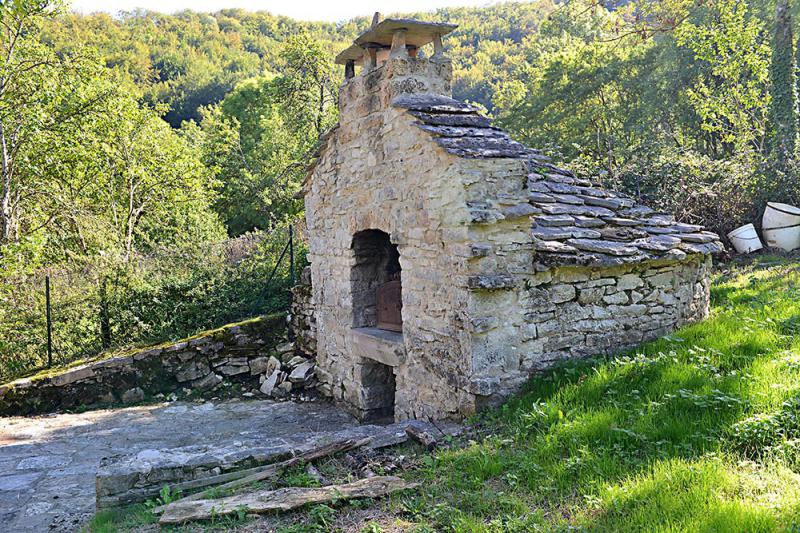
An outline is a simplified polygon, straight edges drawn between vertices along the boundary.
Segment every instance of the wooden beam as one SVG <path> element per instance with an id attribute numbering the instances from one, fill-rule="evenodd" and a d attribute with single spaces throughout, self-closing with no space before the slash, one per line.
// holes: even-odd
<path id="1" fill-rule="evenodd" d="M 173 503 L 167 506 L 158 524 L 180 524 L 197 520 L 204 520 L 232 514 L 244 510 L 248 513 L 263 513 L 271 511 L 286 511 L 298 508 L 308 504 L 346 500 L 356 498 L 372 498 L 384 496 L 397 491 L 416 488 L 419 484 L 408 482 L 398 477 L 390 476 L 377 476 L 346 484 L 312 488 L 287 488 L 254 492 L 215 500 L 202 500 Z"/>

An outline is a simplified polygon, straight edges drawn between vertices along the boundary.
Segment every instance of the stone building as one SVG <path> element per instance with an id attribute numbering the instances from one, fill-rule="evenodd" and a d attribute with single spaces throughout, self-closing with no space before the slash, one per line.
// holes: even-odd
<path id="1" fill-rule="evenodd" d="M 540 153 L 512 140 L 472 106 L 450 98 L 452 67 L 442 48 L 442 37 L 455 26 L 406 20 L 385 20 L 375 24 L 336 59 L 345 66 L 346 79 L 340 90 L 340 123 L 324 137 L 304 187 L 316 327 L 318 376 L 323 390 L 365 419 L 392 416 L 396 418 L 461 418 L 516 391 L 531 375 L 562 359 L 612 352 L 650 340 L 708 315 L 710 254 L 723 249 L 717 236 L 636 203 L 633 199 L 598 187 L 551 163 Z M 419 48 L 433 43 L 432 53 L 424 58 Z"/>

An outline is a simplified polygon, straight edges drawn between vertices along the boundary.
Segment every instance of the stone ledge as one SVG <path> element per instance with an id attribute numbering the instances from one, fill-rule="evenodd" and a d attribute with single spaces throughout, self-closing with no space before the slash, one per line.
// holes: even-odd
<path id="1" fill-rule="evenodd" d="M 389 366 L 395 367 L 404 363 L 406 358 L 406 352 L 402 333 L 393 332 L 376 328 L 355 328 L 350 331 L 350 347 L 354 356 L 370 359 Z"/>
<path id="2" fill-rule="evenodd" d="M 252 371 L 267 357 L 276 353 L 287 362 L 294 353 L 281 354 L 279 343 L 284 342 L 286 331 L 285 315 L 281 313 L 257 318 L 215 329 L 177 342 L 144 348 L 63 369 L 52 369 L 33 376 L 0 385 L 0 415 L 30 415 L 88 406 L 139 402 L 149 395 L 172 392 L 184 388 L 202 392 L 212 389 L 224 381 L 236 382 L 252 389 L 258 389 L 260 376 Z"/>
<path id="3" fill-rule="evenodd" d="M 513 276 L 505 274 L 486 274 L 484 275 L 476 275 L 468 277 L 468 287 L 472 290 L 508 290 L 516 288 L 516 281 Z"/>
<path id="4" fill-rule="evenodd" d="M 156 496 L 164 486 L 189 482 L 224 473 L 278 461 L 338 440 L 371 438 L 368 448 L 376 449 L 400 444 L 408 440 L 406 428 L 412 425 L 429 433 L 455 435 L 461 430 L 459 425 L 448 423 L 440 423 L 435 426 L 427 422 L 411 420 L 386 426 L 362 425 L 336 432 L 304 433 L 278 439 L 251 438 L 224 445 L 198 445 L 158 450 L 143 450 L 135 454 L 111 456 L 102 460 L 96 476 L 96 508 L 101 509 L 145 501 Z"/>

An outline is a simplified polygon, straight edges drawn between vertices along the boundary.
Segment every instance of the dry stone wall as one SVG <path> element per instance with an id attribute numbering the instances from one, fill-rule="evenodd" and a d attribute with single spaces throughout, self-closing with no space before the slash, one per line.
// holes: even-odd
<path id="1" fill-rule="evenodd" d="M 140 402 L 155 395 L 181 391 L 216 394 L 221 390 L 233 389 L 237 394 L 282 397 L 301 392 L 315 385 L 314 362 L 295 353 L 295 345 L 288 340 L 285 314 L 276 314 L 228 326 L 179 342 L 135 351 L 48 374 L 18 380 L 0 386 L 0 415 L 24 415 L 111 404 Z"/>
<path id="2" fill-rule="evenodd" d="M 292 289 L 292 299 L 290 325 L 291 332 L 298 354 L 311 358 L 315 357 L 317 352 L 317 337 L 313 295 L 311 283 L 311 267 L 306 267 L 302 272 L 299 283 Z"/>
<path id="3" fill-rule="evenodd" d="M 710 259 L 698 256 L 691 261 L 614 267 L 605 269 L 559 268 L 513 279 L 515 289 L 477 289 L 474 294 L 475 317 L 471 321 L 473 332 L 473 378 L 469 386 L 478 397 L 479 405 L 494 404 L 511 394 L 533 374 L 565 359 L 613 353 L 662 336 L 685 324 L 706 318 L 709 311 L 709 290 L 708 273 L 711 266 Z"/>

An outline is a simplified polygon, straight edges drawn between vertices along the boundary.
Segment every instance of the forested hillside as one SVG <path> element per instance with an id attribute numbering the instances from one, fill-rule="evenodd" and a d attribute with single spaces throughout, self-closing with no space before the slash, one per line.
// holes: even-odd
<path id="1" fill-rule="evenodd" d="M 143 90 L 143 100 L 149 103 L 166 103 L 171 106 L 164 118 L 176 128 L 185 120 L 200 120 L 200 107 L 220 101 L 240 81 L 256 76 L 278 72 L 286 65 L 280 48 L 290 37 L 304 32 L 331 58 L 345 47 L 370 24 L 372 14 L 340 24 L 304 22 L 263 12 L 252 13 L 239 9 L 229 9 L 211 14 L 187 11 L 171 15 L 143 11 L 122 13 L 117 18 L 107 14 L 71 15 L 51 20 L 44 32 L 46 39 L 58 49 L 71 49 L 78 43 L 90 45 L 98 50 L 108 66 L 117 68 Z M 487 8 L 442 9 L 435 12 L 402 14 L 408 17 L 449 22 L 460 26 L 448 39 L 448 47 L 456 63 L 455 97 L 475 101 L 491 108 L 494 84 L 509 77 L 510 73 L 523 57 L 522 44 L 526 37 L 537 33 L 542 23 L 556 7 L 556 2 L 548 0 L 520 4 L 503 4 Z"/>
<path id="2" fill-rule="evenodd" d="M 198 300 L 213 285 L 201 278 L 135 278 L 135 266 L 142 255 L 188 250 L 191 257 L 206 244 L 252 232 L 283 227 L 302 212 L 302 202 L 294 198 L 319 135 L 336 123 L 340 72 L 331 59 L 368 26 L 371 15 L 337 24 L 301 22 L 269 14 L 235 10 L 167 15 L 149 12 L 79 16 L 57 2 L 14 0 L 0 4 L 0 140 L 3 178 L 0 184 L 0 289 L 0 330 L 0 358 L 41 352 L 41 338 L 33 342 L 14 325 L 22 301 L 39 301 L 40 284 L 18 293 L 46 269 L 91 272 L 97 289 L 108 279 L 120 302 L 132 287 L 161 301 Z M 634 6 L 625 2 L 535 0 L 480 8 L 457 8 L 399 15 L 459 24 L 445 44 L 455 66 L 454 97 L 478 103 L 517 139 L 548 152 L 555 160 L 604 183 L 722 233 L 755 218 L 769 198 L 791 203 L 800 200 L 796 160 L 797 108 L 795 24 L 797 5 L 787 0 L 646 0 Z M 162 337 L 179 332 L 145 325 L 162 320 L 145 307 L 125 312 Z"/>

